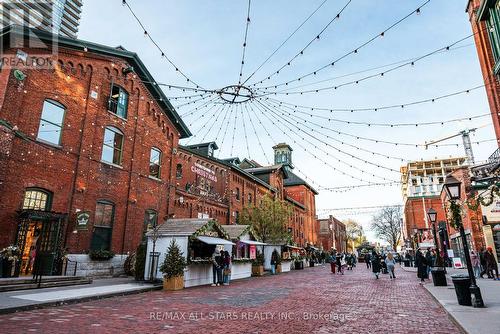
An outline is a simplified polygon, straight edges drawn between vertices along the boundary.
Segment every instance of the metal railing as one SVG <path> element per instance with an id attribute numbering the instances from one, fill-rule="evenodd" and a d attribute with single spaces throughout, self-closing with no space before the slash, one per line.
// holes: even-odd
<path id="1" fill-rule="evenodd" d="M 63 276 L 69 276 L 68 274 L 68 270 L 69 268 L 70 276 L 72 272 L 72 276 L 76 276 L 77 269 L 78 265 L 78 263 L 79 262 L 70 260 L 67 258 L 66 257 L 63 261 L 63 268 L 62 272 Z"/>

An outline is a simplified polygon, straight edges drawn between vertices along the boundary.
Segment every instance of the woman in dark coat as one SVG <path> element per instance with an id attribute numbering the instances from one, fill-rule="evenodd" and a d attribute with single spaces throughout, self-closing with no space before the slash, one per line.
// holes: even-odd
<path id="1" fill-rule="evenodd" d="M 427 262 L 425 257 L 422 253 L 420 249 L 417 249 L 415 261 L 415 263 L 418 269 L 417 272 L 417 277 L 420 278 L 421 282 L 424 282 L 424 278 L 428 278 L 427 273 Z"/>
<path id="2" fill-rule="evenodd" d="M 371 257 L 371 261 L 372 271 L 377 279 L 379 278 L 379 274 L 381 269 L 381 259 L 379 255 L 376 251 L 373 251 Z"/>

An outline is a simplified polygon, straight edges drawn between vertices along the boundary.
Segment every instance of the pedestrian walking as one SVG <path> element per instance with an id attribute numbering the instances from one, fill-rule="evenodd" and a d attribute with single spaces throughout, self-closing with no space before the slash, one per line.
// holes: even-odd
<path id="1" fill-rule="evenodd" d="M 472 266 L 474 274 L 475 277 L 478 278 L 480 277 L 481 271 L 480 259 L 478 255 L 472 250 L 470 255 L 471 261 Z"/>
<path id="2" fill-rule="evenodd" d="M 432 250 L 430 249 L 428 249 L 425 255 L 425 259 L 427 264 L 426 269 L 426 278 L 428 278 L 431 270 L 432 265 L 433 267 Z"/>
<path id="3" fill-rule="evenodd" d="M 492 250 L 492 247 L 487 247 L 487 251 L 485 253 L 485 257 L 487 269 L 488 278 L 492 278 L 495 280 L 499 280 L 498 267 L 498 265 L 495 257 Z M 494 275 L 493 271 L 494 272 L 496 273 Z"/>
<path id="4" fill-rule="evenodd" d="M 417 267 L 417 277 L 420 278 L 422 284 L 426 280 L 424 279 L 428 278 L 427 273 L 427 264 L 426 259 L 422 252 L 421 252 L 420 248 L 418 248 L 416 254 L 415 263 Z"/>
<path id="5" fill-rule="evenodd" d="M 484 278 L 483 275 L 487 273 L 487 267 L 485 255 L 486 251 L 483 247 L 480 251 L 479 254 L 481 269 L 480 278 Z"/>
<path id="6" fill-rule="evenodd" d="M 390 277 L 390 279 L 396 278 L 394 271 L 396 262 L 392 253 L 389 253 L 386 258 L 385 261 Z"/>
<path id="7" fill-rule="evenodd" d="M 337 253 L 336 259 L 337 269 L 337 273 L 342 275 L 344 274 L 343 269 L 343 264 L 342 266 L 343 258 L 343 254 L 341 253 Z"/>
<path id="8" fill-rule="evenodd" d="M 370 257 L 371 261 L 371 265 L 372 271 L 377 279 L 379 279 L 380 269 L 381 271 L 381 259 L 378 253 L 374 250 L 371 255 Z"/>
<path id="9" fill-rule="evenodd" d="M 371 269 L 371 257 L 369 253 L 366 253 L 364 256 L 364 260 L 366 264 L 367 268 L 367 269 Z"/>

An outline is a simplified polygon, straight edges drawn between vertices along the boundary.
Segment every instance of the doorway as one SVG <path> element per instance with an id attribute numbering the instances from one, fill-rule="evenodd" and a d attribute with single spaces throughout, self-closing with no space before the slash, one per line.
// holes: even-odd
<path id="1" fill-rule="evenodd" d="M 23 276 L 30 275 L 56 275 L 60 273 L 61 257 L 63 252 L 62 245 L 62 231 L 63 223 L 66 218 L 65 214 L 34 210 L 22 210 L 19 215 L 19 220 L 16 244 L 21 251 L 21 260 L 19 264 L 19 275 Z"/>

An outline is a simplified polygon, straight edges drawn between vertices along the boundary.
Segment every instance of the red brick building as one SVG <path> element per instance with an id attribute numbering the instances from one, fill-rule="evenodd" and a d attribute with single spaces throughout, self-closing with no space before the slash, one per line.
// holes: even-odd
<path id="1" fill-rule="evenodd" d="M 500 85 L 499 81 L 500 67 L 500 8 L 498 0 L 469 0 L 467 4 L 466 11 L 468 13 L 471 24 L 479 60 L 492 117 L 495 133 L 500 147 Z"/>
<path id="2" fill-rule="evenodd" d="M 15 243 L 22 249 L 23 255 L 21 270 L 28 274 L 32 268 L 31 257 L 39 239 L 43 239 L 42 246 L 45 273 L 54 271 L 54 260 L 64 248 L 71 254 L 83 254 L 90 250 L 109 250 L 121 255 L 134 251 L 140 242 L 144 231 L 155 221 L 169 215 L 174 201 L 174 188 L 169 181 L 174 178 L 173 153 L 180 138 L 191 136 L 189 131 L 137 55 L 122 48 L 114 48 L 78 40 L 58 37 L 57 49 L 29 47 L 34 37 L 41 44 L 49 45 L 55 38 L 50 33 L 11 26 L 0 31 L 3 60 L 25 60 L 28 65 L 32 54 L 49 59 L 55 67 L 46 69 L 30 66 L 3 67 L 0 73 L 0 168 L 0 191 L 3 195 L 0 204 L 0 248 Z M 117 256 L 114 261 L 122 261 L 124 257 Z"/>
<path id="3" fill-rule="evenodd" d="M 185 146 L 179 145 L 175 160 L 176 177 L 175 186 L 174 214 L 176 218 L 184 218 L 207 217 L 216 219 L 222 224 L 236 224 L 245 207 L 258 203 L 261 198 L 267 194 L 279 199 L 287 201 L 292 207 L 293 213 L 288 226 L 295 243 L 302 246 L 311 245 L 318 245 L 318 230 L 315 215 L 315 190 L 292 172 L 289 164 L 278 162 L 275 157 L 275 164 L 270 166 L 263 166 L 255 161 L 246 159 L 241 162 L 239 158 L 218 159 L 213 156 L 214 151 L 218 149 L 216 143 L 211 142 Z M 277 157 L 280 145 L 273 147 Z M 290 152 L 287 156 L 291 158 L 291 148 L 283 143 Z"/>
<path id="4" fill-rule="evenodd" d="M 347 252 L 347 241 L 346 228 L 345 224 L 340 221 L 334 217 L 330 215 L 327 219 L 318 219 L 319 230 L 318 234 L 320 242 L 324 250 L 328 251 L 334 249 L 338 252 Z"/>

